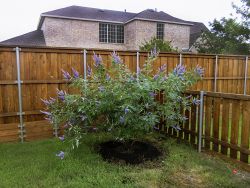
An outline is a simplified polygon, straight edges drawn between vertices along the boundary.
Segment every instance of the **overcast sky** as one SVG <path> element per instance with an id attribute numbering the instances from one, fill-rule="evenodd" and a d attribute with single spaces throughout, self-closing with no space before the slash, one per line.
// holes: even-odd
<path id="1" fill-rule="evenodd" d="M 98 8 L 115 10 L 124 11 L 125 8 L 129 12 L 139 12 L 148 8 L 155 9 L 158 11 L 163 11 L 173 16 L 186 20 L 202 22 L 208 26 L 208 23 L 212 21 L 216 18 L 219 19 L 222 17 L 229 17 L 230 13 L 234 12 L 231 5 L 233 1 L 236 5 L 241 0 L 1 0 L 0 13 L 0 22 L 1 26 L 0 33 L 0 41 L 8 39 L 31 31 L 36 30 L 39 19 L 41 13 L 65 7 L 74 5 Z"/>

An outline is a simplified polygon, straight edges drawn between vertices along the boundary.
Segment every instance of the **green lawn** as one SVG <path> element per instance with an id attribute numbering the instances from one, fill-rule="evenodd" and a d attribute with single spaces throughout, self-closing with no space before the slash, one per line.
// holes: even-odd
<path id="1" fill-rule="evenodd" d="M 130 166 L 111 164 L 103 161 L 101 157 L 95 152 L 94 145 L 109 138 L 98 135 L 89 135 L 84 143 L 79 149 L 68 155 L 62 160 L 54 155 L 66 146 L 57 140 L 53 139 L 21 144 L 0 144 L 0 188 L 31 187 L 79 187 L 94 188 L 143 187 L 160 187 L 164 188 L 169 187 L 237 187 L 242 188 L 250 186 L 250 177 L 249 173 L 239 170 L 237 166 L 234 166 L 219 159 L 205 154 L 199 154 L 191 147 L 187 145 L 178 143 L 173 139 L 168 139 L 156 142 L 168 153 L 160 160 L 159 164 L 148 164 L 145 166 Z M 234 168 L 238 169 L 237 175 L 232 173 Z M 150 138 L 154 141 L 156 139 Z"/>

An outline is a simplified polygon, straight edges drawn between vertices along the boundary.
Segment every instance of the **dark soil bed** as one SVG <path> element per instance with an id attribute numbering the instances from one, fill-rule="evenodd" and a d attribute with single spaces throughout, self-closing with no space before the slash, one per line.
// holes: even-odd
<path id="1" fill-rule="evenodd" d="M 162 152 L 154 146 L 153 145 L 152 143 L 139 141 L 131 140 L 129 140 L 124 142 L 115 140 L 116 141 L 112 140 L 113 141 L 108 141 L 100 144 L 99 147 L 99 152 L 103 158 L 105 160 L 111 162 L 119 162 L 129 164 L 138 164 L 142 163 L 146 161 L 152 161 L 159 158 L 162 154 Z"/>

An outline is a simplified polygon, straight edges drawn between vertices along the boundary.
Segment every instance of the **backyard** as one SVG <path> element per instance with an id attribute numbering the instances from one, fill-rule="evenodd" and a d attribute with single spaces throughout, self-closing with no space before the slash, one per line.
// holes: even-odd
<path id="1" fill-rule="evenodd" d="M 151 142 L 162 150 L 164 154 L 158 160 L 138 165 L 127 165 L 120 163 L 110 163 L 103 160 L 96 150 L 96 146 L 103 141 L 111 139 L 111 135 L 95 134 L 88 134 L 83 140 L 83 144 L 77 149 L 65 154 L 65 158 L 61 159 L 55 155 L 60 151 L 69 148 L 58 139 L 50 139 L 41 141 L 27 142 L 23 144 L 18 143 L 0 144 L 0 151 L 1 155 L 0 164 L 0 187 L 4 188 L 7 187 L 164 187 L 241 187 L 239 188 L 249 187 L 250 181 L 250 174 L 239 167 L 236 163 L 232 164 L 224 161 L 216 157 L 202 153 L 197 153 L 197 151 L 187 144 L 181 143 L 174 139 L 157 135 L 150 135 L 146 139 Z"/>
<path id="2" fill-rule="evenodd" d="M 41 13 L 37 28 L 28 33 L 20 35 L 25 26 L 18 27 L 18 23 L 31 23 L 34 14 L 45 10 L 44 4 L 47 8 L 56 6 L 55 2 L 47 4 L 44 0 L 42 4 L 32 5 L 32 1 L 15 6 L 22 10 L 32 7 L 32 11 L 25 11 L 31 15 L 25 18 L 23 12 L 13 11 L 13 1 L 7 6 L 7 0 L 2 6 L 5 26 L 14 25 L 16 29 L 5 27 L 8 35 L 0 35 L 0 188 L 116 188 L 250 188 L 250 68 L 249 63 L 250 45 L 249 40 L 250 33 L 249 20 L 250 0 L 231 0 L 230 7 L 235 11 L 228 17 L 224 14 L 229 10 L 225 2 L 210 2 L 199 7 L 199 3 L 190 1 L 186 4 L 177 4 L 174 13 L 178 8 L 183 14 L 183 18 L 165 13 L 167 0 L 148 3 L 133 2 L 129 8 L 129 2 L 115 1 L 110 4 L 115 8 L 117 3 L 119 10 L 109 10 L 107 2 L 93 1 L 95 8 L 85 1 L 72 6 L 68 4 L 61 8 Z M 218 15 L 214 9 L 215 5 L 221 8 Z M 169 1 L 167 8 L 175 4 Z M 196 10 L 190 15 L 193 6 Z M 65 4 L 60 0 L 60 6 Z M 16 32 L 16 37 L 10 36 Z"/>

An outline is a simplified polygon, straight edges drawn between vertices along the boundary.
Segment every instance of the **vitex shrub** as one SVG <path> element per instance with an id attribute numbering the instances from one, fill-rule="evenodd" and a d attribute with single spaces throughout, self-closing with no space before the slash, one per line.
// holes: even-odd
<path id="1" fill-rule="evenodd" d="M 198 100 L 191 97 L 187 97 L 183 95 L 184 91 L 200 80 L 203 74 L 203 69 L 198 66 L 192 70 L 186 70 L 186 67 L 180 64 L 171 72 L 167 74 L 167 64 L 163 64 L 153 76 L 153 66 L 158 56 L 158 52 L 154 48 L 149 55 L 143 67 L 141 67 L 138 74 L 135 73 L 130 70 L 116 52 L 111 53 L 111 65 L 107 68 L 100 55 L 94 54 L 93 58 L 94 62 L 93 66 L 87 66 L 87 80 L 85 80 L 76 70 L 72 68 L 72 74 L 63 71 L 64 78 L 71 81 L 69 87 L 78 88 L 80 94 L 69 94 L 64 91 L 58 90 L 58 99 L 51 98 L 47 100 L 43 100 L 47 107 L 46 111 L 43 112 L 54 127 L 64 126 L 65 134 L 62 140 L 68 141 L 72 142 L 73 147 L 78 146 L 85 135 L 95 132 L 110 132 L 118 138 L 127 139 L 131 139 L 151 132 L 157 129 L 157 125 L 163 116 L 166 121 L 166 126 L 171 126 L 178 130 L 180 129 L 180 123 L 188 119 L 182 115 L 181 109 L 189 109 L 192 102 L 198 104 Z M 156 100 L 156 95 L 160 90 L 164 96 L 164 101 Z"/>

